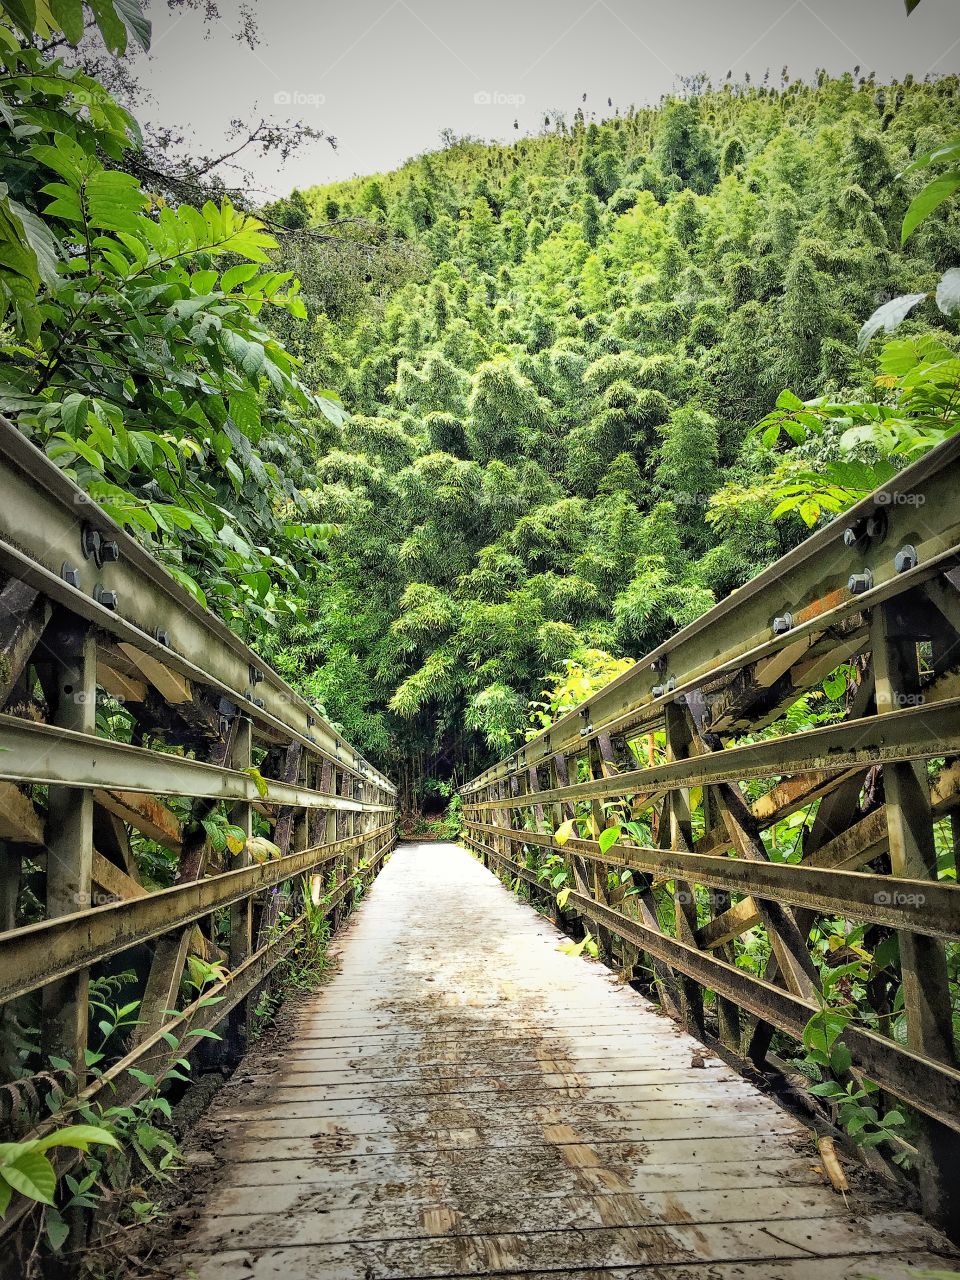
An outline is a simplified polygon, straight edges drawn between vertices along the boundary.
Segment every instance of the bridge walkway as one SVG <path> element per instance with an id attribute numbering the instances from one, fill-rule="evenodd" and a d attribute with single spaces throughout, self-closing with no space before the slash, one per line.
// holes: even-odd
<path id="1" fill-rule="evenodd" d="M 917 1216 L 891 1207 L 889 1192 L 859 1185 L 844 1199 L 825 1183 L 809 1131 L 601 965 L 562 951 L 564 936 L 459 846 L 427 843 L 400 846 L 333 947 L 336 973 L 297 1013 L 288 1042 L 240 1070 L 208 1115 L 200 1140 L 219 1160 L 187 1214 L 191 1224 L 177 1251 L 176 1274 L 204 1280 L 322 1280 L 499 1275 L 746 1280 L 900 1280 L 918 1268 L 953 1267 L 950 1246 Z"/>

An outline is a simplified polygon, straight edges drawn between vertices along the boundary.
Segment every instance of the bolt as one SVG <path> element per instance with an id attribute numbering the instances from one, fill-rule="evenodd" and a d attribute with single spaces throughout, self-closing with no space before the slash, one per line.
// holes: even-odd
<path id="1" fill-rule="evenodd" d="M 661 685 L 655 685 L 652 689 L 652 695 L 655 700 L 663 696 L 664 692 L 664 687 Z"/>
<path id="2" fill-rule="evenodd" d="M 260 709 L 265 709 L 265 703 L 264 699 L 256 697 L 252 699 L 253 705 Z"/>
<path id="3" fill-rule="evenodd" d="M 865 568 L 862 573 L 851 575 L 848 581 L 848 588 L 852 595 L 857 595 L 862 594 L 870 590 L 873 586 L 873 576 L 870 568 Z"/>
<path id="4" fill-rule="evenodd" d="M 106 609 L 116 610 L 118 606 L 118 595 L 116 591 L 104 589 L 101 584 L 97 583 L 94 590 L 94 599 Z"/>
<path id="5" fill-rule="evenodd" d="M 263 681 L 264 677 L 262 672 L 256 668 L 253 664 L 249 664 L 249 675 L 251 684 L 255 685 Z"/>
<path id="6" fill-rule="evenodd" d="M 859 540 L 858 534 L 857 534 L 855 528 L 849 527 L 843 531 L 843 539 L 844 545 L 850 548 L 854 547 Z"/>
<path id="7" fill-rule="evenodd" d="M 667 692 L 673 692 L 676 687 L 676 680 L 674 677 L 670 677 L 667 682 L 666 688 Z"/>
<path id="8" fill-rule="evenodd" d="M 101 534 L 86 523 L 81 529 L 81 549 L 85 559 L 95 558 L 99 561 L 101 541 Z"/>
<path id="9" fill-rule="evenodd" d="M 169 647 L 169 639 L 168 632 L 162 628 L 157 628 L 155 631 L 155 638 L 159 644 L 165 647 Z"/>
<path id="10" fill-rule="evenodd" d="M 773 633 L 777 636 L 785 634 L 793 628 L 794 622 L 792 614 L 787 610 L 782 616 L 775 617 L 772 625 Z"/>
<path id="11" fill-rule="evenodd" d="M 866 521 L 866 531 L 868 538 L 880 541 L 885 535 L 887 527 L 887 520 L 886 516 L 882 511 L 869 516 Z"/>
<path id="12" fill-rule="evenodd" d="M 896 553 L 895 560 L 895 569 L 898 574 L 908 571 L 916 567 L 919 562 L 919 556 L 916 547 L 911 544 L 906 544 Z"/>
<path id="13" fill-rule="evenodd" d="M 79 589 L 80 585 L 80 578 L 79 569 L 71 565 L 67 562 L 64 562 L 61 569 L 61 577 L 71 587 Z"/>
<path id="14" fill-rule="evenodd" d="M 99 549 L 96 557 L 98 565 L 108 562 L 115 562 L 119 560 L 120 556 L 120 550 L 118 542 L 112 539 L 101 539 Z"/>

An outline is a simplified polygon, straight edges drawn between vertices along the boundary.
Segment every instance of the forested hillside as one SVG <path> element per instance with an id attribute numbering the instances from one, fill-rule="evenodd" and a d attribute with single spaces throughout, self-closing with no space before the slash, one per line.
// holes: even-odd
<path id="1" fill-rule="evenodd" d="M 910 456 L 897 432 L 876 432 L 876 417 L 905 412 L 900 377 L 923 360 L 920 348 L 894 370 L 878 366 L 879 340 L 858 353 L 857 332 L 878 305 L 906 291 L 928 291 L 960 254 L 960 215 L 947 203 L 900 247 L 903 214 L 925 179 L 898 173 L 957 130 L 957 80 L 886 86 L 850 76 L 809 86 L 723 88 L 604 121 L 546 121 L 543 135 L 504 146 L 454 139 L 393 173 L 295 194 L 270 212 L 293 232 L 287 243 L 313 323 L 284 325 L 285 339 L 305 358 L 305 381 L 334 388 L 352 417 L 322 427 L 315 518 L 336 526 L 323 570 L 307 582 L 306 616 L 286 631 L 278 662 L 319 697 L 353 739 L 395 768 L 402 759 L 427 772 L 471 771 L 487 752 L 502 753 L 529 729 L 529 704 L 556 672 L 581 679 L 613 670 L 605 655 L 636 657 L 748 579 L 854 493 Z M 854 407 L 786 416 L 787 433 L 749 434 L 784 391 Z M 325 235 L 365 228 L 351 270 L 304 226 Z M 901 333 L 926 334 L 952 322 L 923 305 Z M 370 224 L 384 229 L 381 247 L 368 249 Z M 819 480 L 829 459 L 831 485 Z"/>

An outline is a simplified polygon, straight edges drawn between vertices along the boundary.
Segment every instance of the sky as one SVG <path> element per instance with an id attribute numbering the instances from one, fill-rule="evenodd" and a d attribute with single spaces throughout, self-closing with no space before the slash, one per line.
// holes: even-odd
<path id="1" fill-rule="evenodd" d="M 325 141 L 310 142 L 279 168 L 275 158 L 251 159 L 257 189 L 270 196 L 359 174 L 391 170 L 410 157 L 439 147 L 441 130 L 503 141 L 540 129 L 546 111 L 562 111 L 569 120 L 586 95 L 585 112 L 602 116 L 655 102 L 664 94 L 681 90 L 683 78 L 705 72 L 716 84 L 726 78 L 760 80 L 768 69 L 775 84 L 785 64 L 792 78 L 810 78 L 816 69 L 875 71 L 880 80 L 960 71 L 960 0 L 924 0 L 908 19 L 902 0 L 549 0 L 482 0 L 469 4 L 447 0 L 251 0 L 261 37 L 254 50 L 237 40 L 241 0 L 217 0 L 221 18 L 207 39 L 198 13 L 168 9 L 167 0 L 149 0 L 155 36 L 150 57 L 138 59 L 136 71 L 150 98 L 137 109 L 141 118 L 185 129 L 199 152 L 217 153 L 233 119 L 299 120 L 337 139 L 336 151 Z"/>

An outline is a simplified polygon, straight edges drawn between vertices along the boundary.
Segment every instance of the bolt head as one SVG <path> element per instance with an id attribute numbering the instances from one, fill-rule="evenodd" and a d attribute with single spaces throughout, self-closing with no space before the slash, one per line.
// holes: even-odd
<path id="1" fill-rule="evenodd" d="M 67 584 L 74 588 L 79 589 L 80 585 L 80 577 L 79 570 L 64 561 L 61 571 L 61 577 Z"/>
<path id="2" fill-rule="evenodd" d="M 84 525 L 81 531 L 81 549 L 85 558 L 99 557 L 101 544 L 101 534 L 89 525 Z"/>
<path id="3" fill-rule="evenodd" d="M 664 691 L 664 687 L 661 685 L 655 685 L 652 689 L 652 696 L 655 698 L 659 698 L 663 696 Z"/>
<path id="4" fill-rule="evenodd" d="M 773 621 L 772 628 L 774 635 L 782 635 L 788 633 L 792 628 L 794 624 L 792 614 L 788 611 L 783 615 L 776 617 Z"/>
<path id="5" fill-rule="evenodd" d="M 169 647 L 169 639 L 168 632 L 162 628 L 157 628 L 155 632 L 155 637 L 158 643 L 165 647 Z"/>
<path id="6" fill-rule="evenodd" d="M 94 595 L 95 600 L 105 608 L 115 610 L 118 605 L 118 595 L 116 591 L 104 589 L 97 584 Z"/>
<path id="7" fill-rule="evenodd" d="M 862 594 L 870 590 L 873 585 L 873 577 L 872 573 L 868 568 L 861 573 L 851 575 L 848 581 L 848 588 L 852 595 L 857 595 Z"/>
<path id="8" fill-rule="evenodd" d="M 896 553 L 895 560 L 895 569 L 898 574 L 909 571 L 917 566 L 919 562 L 919 556 L 916 547 L 911 544 L 906 544 Z"/>
<path id="9" fill-rule="evenodd" d="M 118 561 L 120 557 L 120 550 L 118 542 L 112 539 L 101 539 L 99 550 L 99 563 L 112 562 Z"/>
<path id="10" fill-rule="evenodd" d="M 850 547 L 854 547 L 858 541 L 858 537 L 855 531 L 852 527 L 847 527 L 843 533 L 843 541 L 845 546 Z"/>

